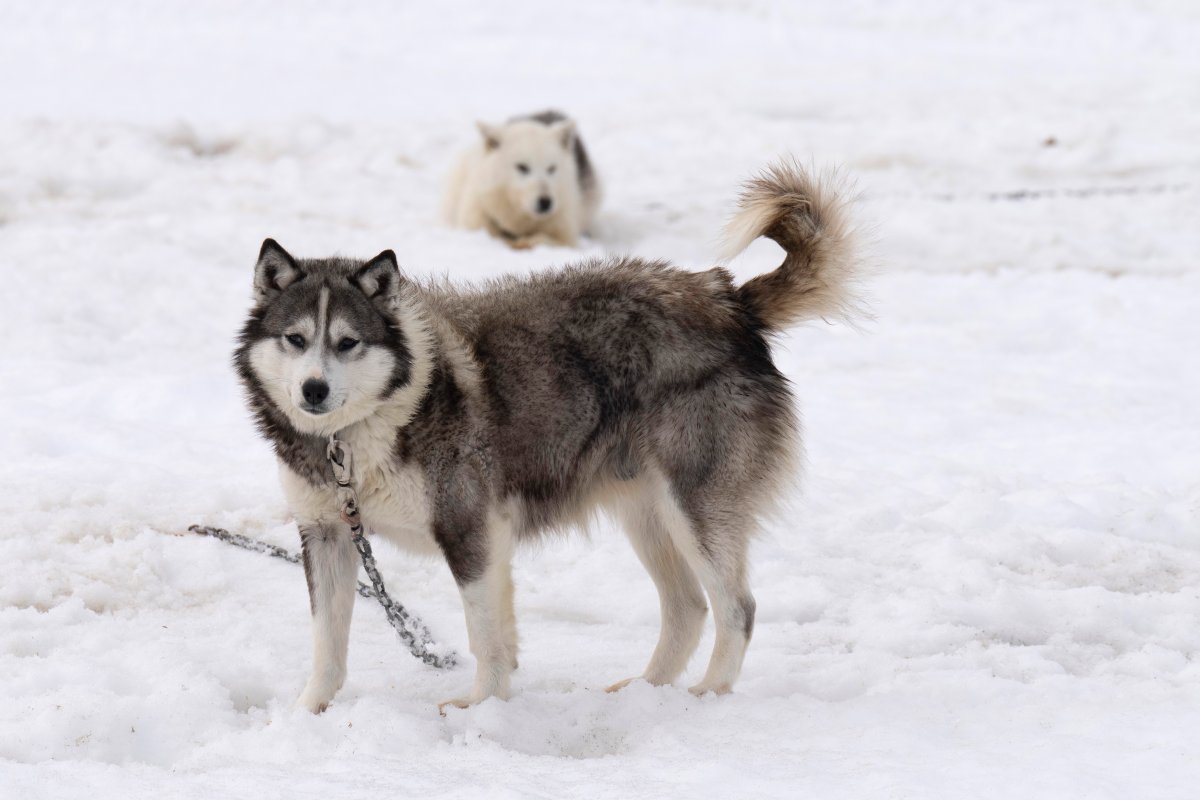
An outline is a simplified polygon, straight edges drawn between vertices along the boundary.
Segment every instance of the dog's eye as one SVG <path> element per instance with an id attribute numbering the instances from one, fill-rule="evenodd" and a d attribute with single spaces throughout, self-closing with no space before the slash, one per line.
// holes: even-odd
<path id="1" fill-rule="evenodd" d="M 517 163 L 515 166 L 518 173 L 524 175 L 529 174 L 530 170 L 528 164 L 522 163 Z"/>
<path id="2" fill-rule="evenodd" d="M 547 169 L 547 174 L 553 175 L 556 171 L 557 167 L 557 165 L 550 165 Z"/>
<path id="3" fill-rule="evenodd" d="M 352 349 L 359 344 L 359 340 L 349 337 L 345 337 L 339 341 L 337 348 L 341 352 L 346 352 Z"/>
<path id="4" fill-rule="evenodd" d="M 298 348 L 303 349 L 306 343 L 304 337 L 298 334 L 290 334 L 285 337 L 289 343 Z"/>

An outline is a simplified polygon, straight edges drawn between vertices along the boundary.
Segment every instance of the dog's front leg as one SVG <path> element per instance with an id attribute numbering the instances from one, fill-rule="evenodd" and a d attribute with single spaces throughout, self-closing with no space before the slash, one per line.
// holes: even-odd
<path id="1" fill-rule="evenodd" d="M 516 238 L 508 241 L 511 248 L 517 250 L 527 250 L 541 245 L 564 246 L 574 246 L 574 240 L 567 240 L 559 236 L 544 232 L 539 232 Z"/>
<path id="2" fill-rule="evenodd" d="M 300 525 L 303 560 L 310 598 L 313 639 L 313 663 L 310 677 L 297 703 L 315 714 L 323 712 L 345 681 L 349 632 L 355 597 L 358 558 L 349 531 L 340 525 L 313 523 Z"/>
<path id="3" fill-rule="evenodd" d="M 510 677 L 517 664 L 517 638 L 513 608 L 513 588 L 511 576 L 512 541 L 510 528 L 504 520 L 494 519 L 486 532 L 486 559 L 484 568 L 462 569 L 462 565 L 471 565 L 470 551 L 477 553 L 483 548 L 461 548 L 461 554 L 448 550 L 448 556 L 459 587 L 463 603 L 470 649 L 477 662 L 475 682 L 469 695 L 440 703 L 439 710 L 443 713 L 447 705 L 464 708 L 494 696 L 507 700 L 510 693 Z"/>
<path id="4" fill-rule="evenodd" d="M 446 705 L 465 708 L 493 696 L 506 700 L 510 693 L 510 676 L 516 662 L 515 643 L 508 630 L 506 606 L 511 585 L 502 580 L 498 570 L 489 570 L 485 575 L 460 587 L 460 593 L 463 601 L 470 649 L 477 662 L 474 684 L 469 695 L 440 703 L 439 709 L 443 714 Z"/>

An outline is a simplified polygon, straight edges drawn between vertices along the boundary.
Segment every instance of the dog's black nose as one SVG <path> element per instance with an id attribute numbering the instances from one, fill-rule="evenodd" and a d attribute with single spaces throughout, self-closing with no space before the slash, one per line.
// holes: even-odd
<path id="1" fill-rule="evenodd" d="M 553 201 L 551 197 L 547 196 L 542 196 L 538 198 L 537 205 L 537 211 L 540 213 L 546 213 L 550 211 L 553 206 Z"/>
<path id="2" fill-rule="evenodd" d="M 329 387 L 327 383 L 322 380 L 314 379 L 310 379 L 305 381 L 302 387 L 302 393 L 305 400 L 310 406 L 319 406 L 328 397 L 329 391 Z"/>

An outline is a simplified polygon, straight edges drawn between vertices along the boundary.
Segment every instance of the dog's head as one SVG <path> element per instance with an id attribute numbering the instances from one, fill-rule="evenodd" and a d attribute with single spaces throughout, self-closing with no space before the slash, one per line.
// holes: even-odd
<path id="1" fill-rule="evenodd" d="M 547 125 L 535 120 L 522 119 L 499 126 L 477 123 L 484 140 L 484 191 L 501 192 L 508 207 L 531 219 L 548 218 L 561 208 L 577 180 L 573 151 L 576 133 L 573 121 L 564 118 Z"/>
<path id="2" fill-rule="evenodd" d="M 339 258 L 296 260 L 272 239 L 264 241 L 254 273 L 254 305 L 240 335 L 234 362 L 255 410 L 277 420 L 269 411 L 273 408 L 301 433 L 328 435 L 372 415 L 386 407 L 410 414 L 424 388 L 422 377 L 429 360 L 428 332 L 411 298 L 412 287 L 401 275 L 394 253 L 389 250 L 366 262 Z"/>

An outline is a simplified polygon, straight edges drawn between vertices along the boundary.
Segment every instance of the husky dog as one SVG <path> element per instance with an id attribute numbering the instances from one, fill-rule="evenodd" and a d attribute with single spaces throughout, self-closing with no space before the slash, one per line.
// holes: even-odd
<path id="1" fill-rule="evenodd" d="M 698 643 L 709 603 L 717 631 L 708 671 L 691 692 L 729 693 L 739 673 L 754 624 L 755 604 L 747 579 L 747 552 L 752 536 L 793 470 L 798 448 L 798 422 L 787 380 L 772 363 L 768 337 L 804 320 L 849 313 L 854 264 L 851 235 L 837 188 L 785 163 L 748 182 L 728 231 L 730 256 L 759 236 L 771 237 L 787 252 L 781 267 L 738 286 L 723 267 L 697 273 L 635 258 L 595 260 L 527 278 L 506 278 L 472 289 L 420 283 L 402 273 L 390 249 L 369 260 L 294 258 L 270 238 L 263 244 L 254 274 L 254 305 L 241 332 L 234 360 L 260 431 L 275 447 L 285 496 L 298 522 L 313 619 L 315 664 L 298 703 L 316 713 L 324 709 L 344 682 L 358 561 L 325 456 L 326 437 L 335 432 L 352 447 L 359 506 L 366 526 L 404 548 L 443 555 L 462 595 L 470 650 L 478 661 L 473 689 L 449 704 L 464 707 L 492 696 L 507 697 L 518 655 L 510 561 L 517 544 L 586 520 L 597 507 L 616 515 L 660 593 L 661 636 L 641 679 L 660 686 L 679 677 Z"/>
<path id="2" fill-rule="evenodd" d="M 452 174 L 443 201 L 443 214 L 450 225 L 470 229 L 485 229 L 514 248 L 523 249 L 540 244 L 575 246 L 581 233 L 588 229 L 601 199 L 598 181 L 574 122 L 560 112 L 552 111 L 512 118 L 504 125 L 477 124 L 483 139 L 463 155 Z"/>

